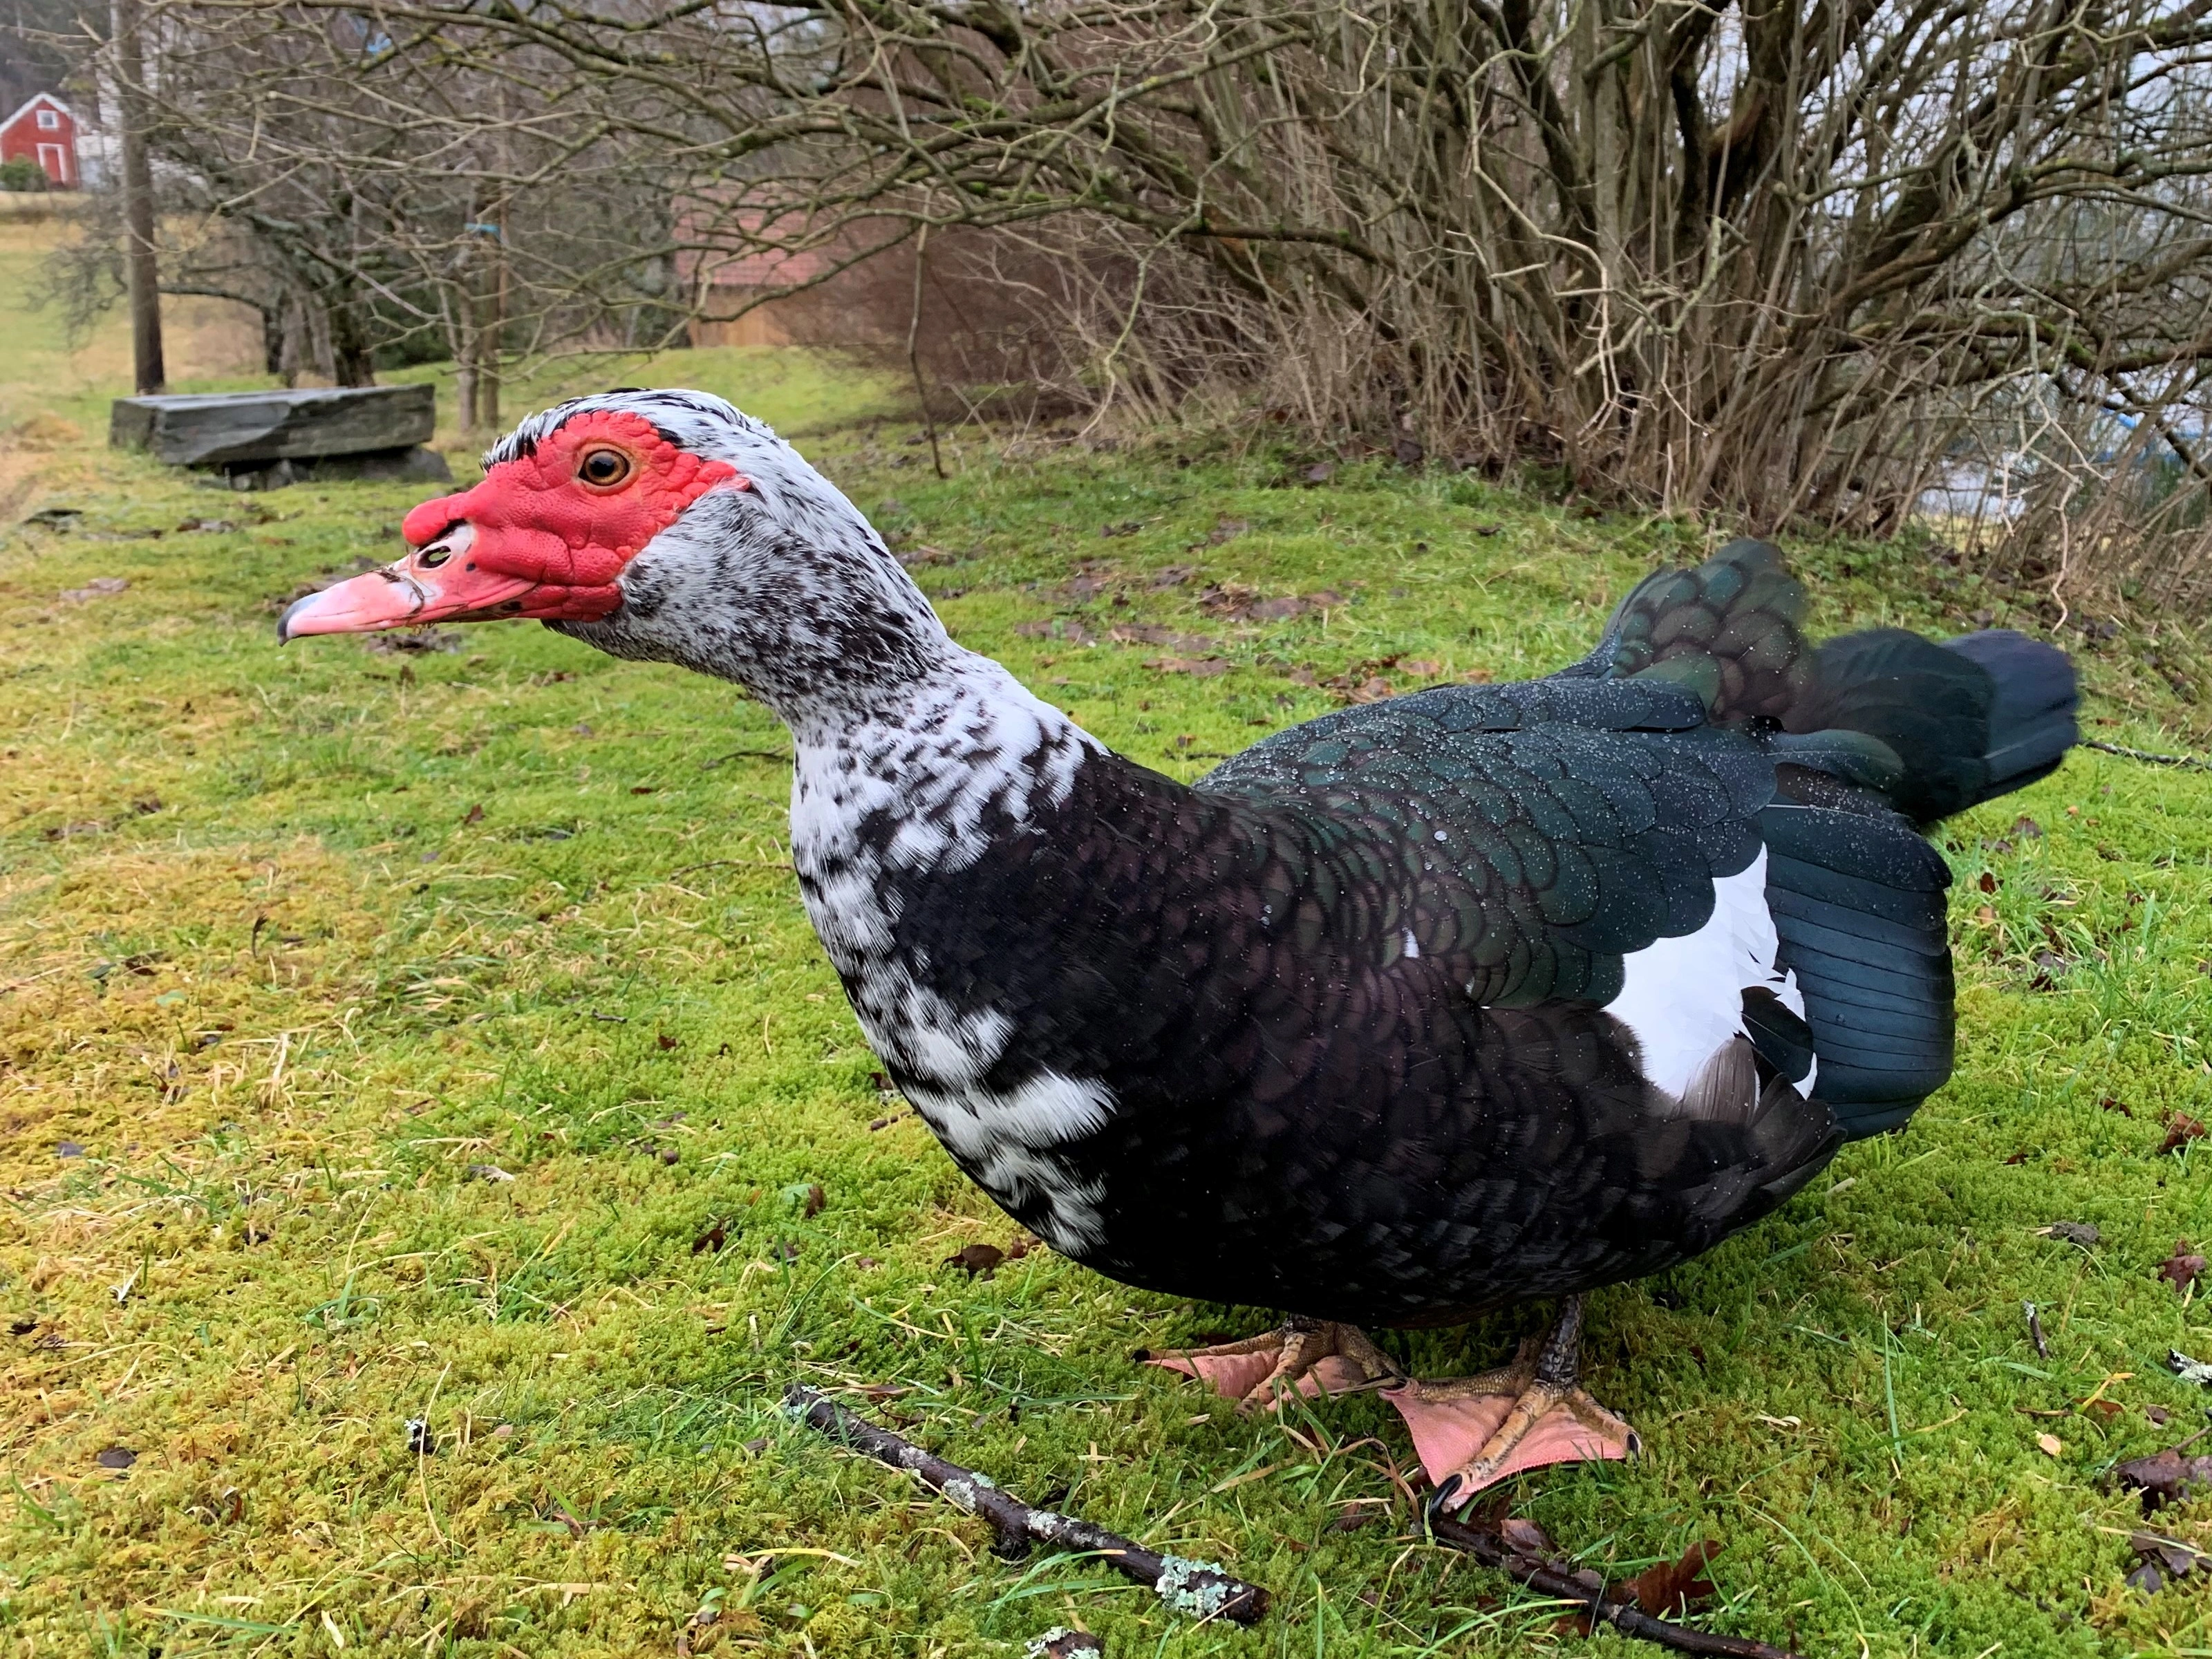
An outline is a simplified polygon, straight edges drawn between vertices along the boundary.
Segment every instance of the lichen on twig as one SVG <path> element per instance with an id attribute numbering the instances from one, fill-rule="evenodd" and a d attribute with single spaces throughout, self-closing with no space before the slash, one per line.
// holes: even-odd
<path id="1" fill-rule="evenodd" d="M 794 1383 L 786 1391 L 785 1407 L 792 1416 L 850 1448 L 894 1468 L 904 1469 L 959 1508 L 989 1521 L 995 1532 L 994 1551 L 1006 1559 L 1019 1559 L 1038 1542 L 1073 1552 L 1094 1553 L 1126 1576 L 1152 1588 L 1165 1607 L 1201 1620 L 1224 1619 L 1248 1626 L 1262 1619 L 1268 1607 L 1268 1591 L 1236 1578 L 1219 1565 L 1158 1553 L 1081 1519 L 1026 1504 L 984 1476 L 940 1457 L 851 1412 L 811 1387 Z"/>

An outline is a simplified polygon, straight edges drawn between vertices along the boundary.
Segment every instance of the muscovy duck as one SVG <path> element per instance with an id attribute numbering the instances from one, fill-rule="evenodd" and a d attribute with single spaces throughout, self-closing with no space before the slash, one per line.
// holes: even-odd
<path id="1" fill-rule="evenodd" d="M 2002 630 L 1937 643 L 1893 629 L 1807 644 L 1802 591 L 1769 545 L 1739 540 L 1698 569 L 1656 574 L 1626 596 L 1591 656 L 1543 680 L 1438 688 L 1330 714 L 1274 734 L 1189 787 L 1115 755 L 994 661 L 957 646 L 862 514 L 766 427 L 704 393 L 619 390 L 535 415 L 488 454 L 483 482 L 409 514 L 404 559 L 296 602 L 278 636 L 530 617 L 619 657 L 672 662 L 739 683 L 781 716 L 795 739 L 791 849 L 805 907 L 874 1051 L 960 1167 L 1016 1218 L 1068 1256 L 1128 1285 L 1285 1311 L 1282 1330 L 1182 1358 L 1257 1406 L 1290 1386 L 1389 1384 L 1448 1505 L 1533 1462 L 1626 1454 L 1634 1435 L 1580 1387 L 1581 1295 L 1688 1260 L 1770 1212 L 1853 1139 L 1899 1126 L 1951 1070 L 1954 1012 L 1942 858 L 1921 832 L 1936 820 L 2050 773 L 2075 738 L 2074 673 L 2059 651 Z M 1499 1371 L 1452 1382 L 1408 1380 L 1362 1328 L 1455 1323 L 1507 1303 L 1557 1297 L 1559 1321 Z"/>

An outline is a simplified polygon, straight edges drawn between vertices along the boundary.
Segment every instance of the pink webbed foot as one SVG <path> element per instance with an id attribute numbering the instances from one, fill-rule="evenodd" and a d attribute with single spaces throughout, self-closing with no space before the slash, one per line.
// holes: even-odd
<path id="1" fill-rule="evenodd" d="M 1577 1354 L 1582 1321 L 1581 1300 L 1571 1297 L 1549 1334 L 1524 1342 L 1512 1364 L 1481 1376 L 1437 1382 L 1410 1381 L 1382 1395 L 1404 1418 L 1425 1469 L 1437 1487 L 1430 1505 L 1438 1513 L 1455 1512 L 1483 1490 L 1522 1471 L 1555 1463 L 1627 1458 L 1640 1450 L 1640 1440 L 1632 1425 L 1597 1402 L 1579 1383 Z"/>
<path id="2" fill-rule="evenodd" d="M 1152 1357 L 1146 1362 L 1189 1376 L 1210 1385 L 1218 1395 L 1237 1400 L 1240 1415 L 1278 1407 L 1293 1389 L 1305 1399 L 1364 1390 L 1382 1382 L 1402 1379 L 1398 1368 L 1358 1328 L 1339 1323 L 1293 1318 L 1278 1329 L 1239 1340 Z"/>

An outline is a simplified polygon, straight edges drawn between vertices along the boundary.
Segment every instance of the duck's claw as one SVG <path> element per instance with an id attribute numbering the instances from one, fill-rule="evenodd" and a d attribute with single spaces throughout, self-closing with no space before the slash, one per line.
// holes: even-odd
<path id="1" fill-rule="evenodd" d="M 1424 1506 L 1425 1517 L 1431 1522 L 1440 1518 L 1449 1518 L 1461 1504 L 1459 1493 L 1462 1480 L 1457 1473 L 1447 1473 L 1431 1492 Z"/>

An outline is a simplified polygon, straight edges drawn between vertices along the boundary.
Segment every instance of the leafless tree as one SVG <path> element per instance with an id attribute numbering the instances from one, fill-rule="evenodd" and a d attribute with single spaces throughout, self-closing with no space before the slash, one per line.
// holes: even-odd
<path id="1" fill-rule="evenodd" d="M 1355 433 L 1486 466 L 1538 463 L 1573 489 L 1750 519 L 1891 529 L 1948 473 L 2015 492 L 1989 520 L 2016 547 L 2027 523 L 2070 520 L 2097 479 L 2139 502 L 2146 467 L 2200 509 L 2209 464 L 2202 409 L 2212 342 L 2212 0 L 152 0 L 180 162 L 211 183 L 210 205 L 258 226 L 321 224 L 301 278 L 346 289 L 330 314 L 380 307 L 440 329 L 458 361 L 578 322 L 662 338 L 671 319 L 840 285 L 930 239 L 928 261 L 1021 300 L 997 310 L 1050 323 L 1061 378 L 1090 398 L 1172 403 L 1218 387 L 1319 433 Z"/>
<path id="2" fill-rule="evenodd" d="M 730 253 L 822 252 L 804 280 L 817 283 L 927 226 L 986 228 L 1126 269 L 1121 298 L 1133 307 L 1161 283 L 1211 301 L 1206 373 L 1240 372 L 1313 422 L 1405 428 L 1489 460 L 1536 454 L 1589 487 L 1877 526 L 1891 522 L 1996 389 L 2101 411 L 2160 408 L 2212 348 L 2207 290 L 2212 0 L 1097 0 L 1020 8 L 1000 0 L 855 0 L 774 7 L 684 3 L 586 11 L 549 6 L 393 3 L 375 14 L 400 45 L 513 87 L 519 107 L 561 110 L 582 130 L 647 136 L 679 178 L 676 240 L 699 271 Z M 1107 345 L 1103 380 L 1191 374 L 1171 360 L 1138 367 L 1142 317 Z"/>
<path id="3" fill-rule="evenodd" d="M 628 345 L 665 343 L 683 319 L 672 303 L 671 192 L 633 154 L 642 143 L 522 100 L 511 76 L 484 75 L 421 40 L 404 52 L 374 16 L 355 9 L 160 3 L 143 7 L 141 100 L 164 209 L 163 290 L 214 295 L 250 304 L 261 316 L 271 373 L 311 373 L 346 386 L 369 383 L 378 362 L 449 359 L 457 365 L 464 426 L 496 426 L 501 363 L 560 340 Z M 112 211 L 94 210 L 48 282 L 80 313 L 107 299 L 118 228 Z M 96 72 L 114 87 L 123 65 L 102 50 Z"/>

